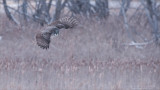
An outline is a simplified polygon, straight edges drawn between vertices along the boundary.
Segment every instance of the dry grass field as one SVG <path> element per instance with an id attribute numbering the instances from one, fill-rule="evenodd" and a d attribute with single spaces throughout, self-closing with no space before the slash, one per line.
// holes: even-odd
<path id="1" fill-rule="evenodd" d="M 42 28 L 41 26 L 32 22 L 28 24 L 24 24 L 21 26 L 16 26 L 12 23 L 2 14 L 0 17 L 0 35 L 2 38 L 0 41 L 0 90 L 160 90 L 160 47 L 154 43 L 149 44 L 137 47 L 128 45 L 131 41 L 128 37 L 128 35 L 124 27 L 122 19 L 112 16 L 111 16 L 106 20 L 99 21 L 82 18 L 80 21 L 81 26 L 77 26 L 75 29 L 71 29 L 65 30 L 60 31 L 60 35 L 52 38 L 50 49 L 46 50 L 43 50 L 36 45 L 35 40 L 35 36 L 36 32 Z M 135 29 L 133 32 L 133 38 L 139 43 L 144 42 L 142 38 L 146 38 L 146 40 L 151 40 L 153 37 L 151 33 L 152 32 L 150 27 L 148 24 L 144 24 L 144 21 L 139 19 L 139 22 L 132 22 L 131 27 Z"/>

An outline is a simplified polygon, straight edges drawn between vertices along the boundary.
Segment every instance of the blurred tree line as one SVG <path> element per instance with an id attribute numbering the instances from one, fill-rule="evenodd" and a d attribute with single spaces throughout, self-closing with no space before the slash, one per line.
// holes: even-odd
<path id="1" fill-rule="evenodd" d="M 112 0 L 12 0 L 16 3 L 17 7 L 18 8 L 14 8 L 7 4 L 7 1 L 13 1 L 11 0 L 3 0 L 2 4 L 3 4 L 5 12 L 8 18 L 17 24 L 18 24 L 18 22 L 14 16 L 11 14 L 15 13 L 14 14 L 16 13 L 21 16 L 23 16 L 25 20 L 27 19 L 31 19 L 37 22 L 42 23 L 48 23 L 59 18 L 62 12 L 66 8 L 70 11 L 72 15 L 82 15 L 88 17 L 95 17 L 101 18 L 103 19 L 108 17 L 110 12 L 109 3 Z M 157 20 L 160 16 L 160 12 L 158 11 L 160 6 L 159 4 L 158 6 L 158 0 L 139 0 L 146 10 L 148 18 L 152 19 L 156 18 Z M 126 16 L 124 15 L 128 10 L 130 6 L 130 3 L 136 0 L 117 0 L 121 5 L 119 15 L 122 16 Z M 12 12 L 9 11 L 13 10 L 12 11 Z M 56 4 L 53 4 L 54 3 Z"/>
<path id="2" fill-rule="evenodd" d="M 8 0 L 3 0 L 2 3 L 4 7 L 5 12 L 8 18 L 16 24 L 20 25 L 19 24 L 19 22 L 15 14 L 27 21 L 28 20 L 32 20 L 41 24 L 41 25 L 46 24 L 48 24 L 56 20 L 65 12 L 66 12 L 74 16 L 77 15 L 81 15 L 86 17 L 90 17 L 102 19 L 106 19 L 110 14 L 111 8 L 109 8 L 109 2 L 110 4 L 111 0 L 14 0 L 17 6 L 17 8 L 14 8 L 10 6 L 7 4 Z M 160 5 L 158 4 L 158 0 L 138 0 L 137 2 L 141 3 L 140 4 L 135 10 L 138 11 L 139 9 L 144 11 L 147 18 L 153 30 L 156 42 L 158 40 L 160 36 L 159 31 L 159 23 L 158 25 L 160 18 Z M 118 17 L 123 17 L 124 25 L 126 29 L 126 30 L 130 29 L 129 20 L 127 16 L 127 12 L 130 8 L 131 2 L 136 0 L 118 0 L 116 1 L 120 3 L 119 13 Z M 135 16 L 133 15 L 132 15 L 133 18 Z M 130 33 L 129 36 L 131 36 Z"/>

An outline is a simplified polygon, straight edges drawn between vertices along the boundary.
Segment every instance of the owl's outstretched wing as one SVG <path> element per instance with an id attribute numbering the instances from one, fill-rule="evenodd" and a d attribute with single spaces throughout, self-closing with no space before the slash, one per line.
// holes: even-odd
<path id="1" fill-rule="evenodd" d="M 41 31 L 36 34 L 36 39 L 37 45 L 44 49 L 48 49 L 49 48 L 50 40 L 51 42 L 50 38 L 52 34 L 58 34 L 60 29 L 64 28 L 67 29 L 72 28 L 77 25 L 77 20 L 75 18 L 71 17 L 63 17 L 65 18 L 61 18 L 61 19 L 56 21 L 52 23 L 46 27 L 45 26 L 44 30 Z"/>
<path id="2" fill-rule="evenodd" d="M 48 34 L 44 34 L 44 35 L 41 33 L 37 33 L 36 38 L 37 45 L 44 49 L 48 49 L 49 48 L 50 40 L 50 36 L 52 35 Z M 48 39 L 44 38 L 45 35 L 46 37 L 47 35 Z"/>
<path id="3" fill-rule="evenodd" d="M 64 17 L 48 25 L 49 26 L 55 26 L 59 29 L 65 28 L 66 29 L 72 28 L 76 26 L 77 26 L 78 22 L 77 19 L 76 19 L 73 17 Z"/>

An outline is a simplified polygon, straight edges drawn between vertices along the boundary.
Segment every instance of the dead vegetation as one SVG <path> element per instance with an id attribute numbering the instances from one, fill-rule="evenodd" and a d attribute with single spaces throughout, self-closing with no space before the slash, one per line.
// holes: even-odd
<path id="1" fill-rule="evenodd" d="M 28 23 L 21 26 L 22 27 L 16 26 L 8 20 L 5 16 L 1 15 L 0 18 L 1 19 L 0 26 L 0 36 L 2 36 L 2 40 L 0 40 L 0 89 L 3 90 L 65 90 L 77 90 L 79 89 L 84 90 L 88 89 L 93 90 L 126 90 L 145 89 L 156 90 L 160 89 L 159 85 L 160 83 L 160 59 L 160 49 L 158 45 L 154 43 L 155 42 L 142 45 L 132 45 L 131 41 L 128 37 L 128 33 L 126 33 L 125 28 L 121 19 L 115 16 L 111 16 L 106 20 L 100 20 L 82 18 L 80 21 L 81 26 L 78 26 L 74 29 L 62 30 L 58 36 L 52 38 L 51 46 L 49 50 L 43 50 L 36 45 L 35 40 L 35 33 L 43 27 L 33 22 Z M 147 22 L 139 19 L 139 23 L 135 23 L 137 19 L 134 19 L 131 25 L 136 30 L 133 30 L 133 37 L 136 43 L 142 43 L 151 41 L 153 38 L 151 29 L 148 23 L 143 22 Z M 136 31 L 141 32 L 137 34 Z"/>

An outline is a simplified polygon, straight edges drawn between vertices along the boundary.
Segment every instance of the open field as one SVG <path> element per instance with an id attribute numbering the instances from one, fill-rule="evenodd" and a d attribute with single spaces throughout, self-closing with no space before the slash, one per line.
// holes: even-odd
<path id="1" fill-rule="evenodd" d="M 126 45 L 132 41 L 128 37 L 128 35 L 125 30 L 121 19 L 111 16 L 106 20 L 102 21 L 92 20 L 87 20 L 83 17 L 80 22 L 82 26 L 78 26 L 74 29 L 64 30 L 60 31 L 60 35 L 52 38 L 51 47 L 47 50 L 43 50 L 36 45 L 35 40 L 35 36 L 36 32 L 42 28 L 41 26 L 32 22 L 28 24 L 24 24 L 20 27 L 13 24 L 2 14 L 0 17 L 0 35 L 2 38 L 0 41 L 0 90 L 160 90 L 160 47 L 154 43 L 152 43 L 138 47 Z M 135 28 L 135 32 L 133 34 L 134 39 L 139 43 L 144 42 L 142 38 L 143 36 L 147 40 L 151 40 L 152 38 L 151 30 L 150 26 L 139 19 L 140 23 L 134 22 L 132 24 L 132 28 Z M 141 32 L 136 34 L 136 31 Z"/>

